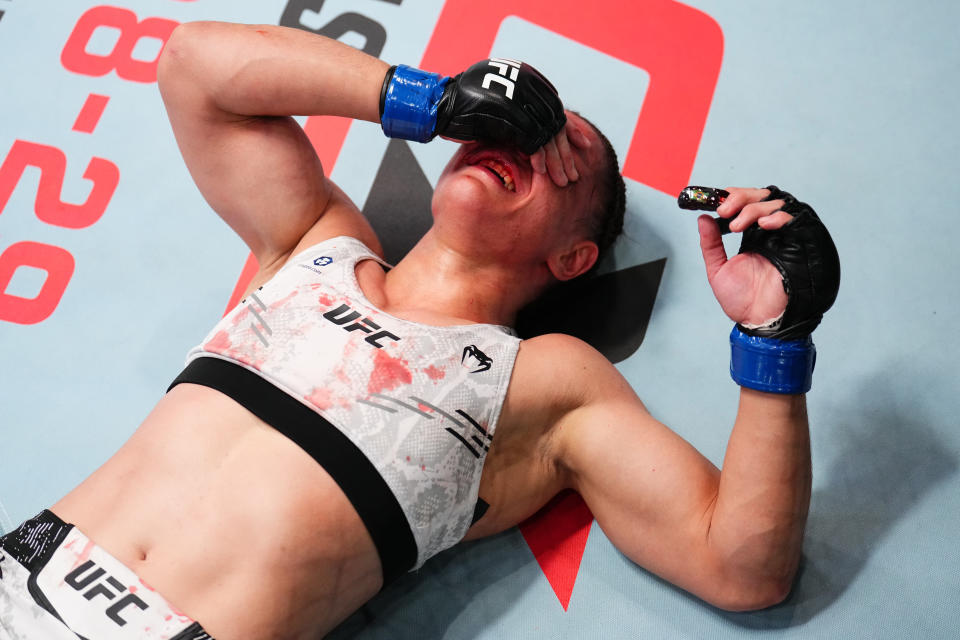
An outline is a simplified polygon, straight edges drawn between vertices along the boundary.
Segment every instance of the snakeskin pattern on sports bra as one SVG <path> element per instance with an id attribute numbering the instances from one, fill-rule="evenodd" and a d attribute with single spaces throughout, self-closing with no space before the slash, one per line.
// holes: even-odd
<path id="1" fill-rule="evenodd" d="M 369 258 L 381 262 L 366 246 L 354 238 L 338 237 L 320 243 L 291 258 L 274 277 L 231 310 L 187 356 L 188 362 L 201 357 L 218 357 L 244 366 L 325 418 L 353 442 L 378 471 L 398 501 L 417 542 L 417 569 L 428 558 L 460 541 L 472 523 L 483 464 L 496 429 L 520 341 L 510 329 L 492 325 L 429 326 L 394 317 L 374 307 L 363 294 L 356 278 L 356 264 Z"/>

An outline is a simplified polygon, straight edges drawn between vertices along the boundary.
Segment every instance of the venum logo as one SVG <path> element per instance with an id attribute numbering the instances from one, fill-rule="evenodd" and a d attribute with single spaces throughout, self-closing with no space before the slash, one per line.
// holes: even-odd
<path id="1" fill-rule="evenodd" d="M 88 560 L 64 577 L 64 582 L 78 592 L 87 589 L 82 595 L 86 600 L 91 601 L 98 596 L 102 596 L 108 600 L 112 601 L 127 590 L 127 586 L 108 574 L 92 560 Z M 147 610 L 150 606 L 133 593 L 128 593 L 105 609 L 105 615 L 121 628 L 129 622 L 120 615 L 124 609 L 133 606 L 140 610 Z"/>
<path id="2" fill-rule="evenodd" d="M 370 335 L 366 336 L 365 341 L 377 348 L 383 348 L 382 340 L 388 340 L 400 341 L 400 337 L 387 330 L 383 330 L 381 326 L 368 317 L 361 318 L 361 314 L 346 304 L 342 304 L 337 308 L 324 313 L 323 317 L 332 323 L 341 327 L 346 331 L 361 331 Z"/>
<path id="3" fill-rule="evenodd" d="M 491 83 L 496 83 L 505 87 L 505 97 L 512 100 L 515 86 L 521 64 L 519 61 L 505 58 L 491 58 L 488 62 L 489 65 L 498 69 L 498 74 L 487 73 L 482 82 L 483 89 L 490 89 Z"/>
<path id="4" fill-rule="evenodd" d="M 474 345 L 470 345 L 464 348 L 461 360 L 461 363 L 464 368 L 468 369 L 470 373 L 478 373 L 486 371 L 491 368 L 493 361 L 478 348 Z"/>

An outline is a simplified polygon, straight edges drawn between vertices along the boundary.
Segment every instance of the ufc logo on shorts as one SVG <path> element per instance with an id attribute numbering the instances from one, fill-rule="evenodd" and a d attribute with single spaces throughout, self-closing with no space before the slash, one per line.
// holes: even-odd
<path id="1" fill-rule="evenodd" d="M 64 582 L 76 591 L 81 591 L 84 598 L 90 602 L 99 595 L 110 601 L 115 601 L 105 611 L 105 615 L 117 625 L 122 627 L 127 624 L 127 620 L 122 617 L 121 613 L 130 606 L 140 610 L 147 610 L 150 606 L 133 593 L 128 593 L 116 601 L 116 598 L 127 591 L 127 587 L 117 579 L 107 574 L 103 568 L 97 566 L 93 560 L 88 560 L 64 577 Z"/>
<path id="2" fill-rule="evenodd" d="M 483 89 L 490 89 L 491 83 L 496 83 L 505 87 L 505 97 L 512 100 L 515 85 L 521 64 L 521 62 L 510 59 L 502 58 L 491 58 L 488 62 L 489 65 L 498 69 L 498 73 L 487 73 L 482 82 Z"/>

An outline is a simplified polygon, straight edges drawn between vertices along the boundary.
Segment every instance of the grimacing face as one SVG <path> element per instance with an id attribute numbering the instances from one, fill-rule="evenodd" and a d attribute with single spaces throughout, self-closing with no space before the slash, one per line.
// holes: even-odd
<path id="1" fill-rule="evenodd" d="M 591 143 L 586 149 L 571 145 L 573 160 L 580 176 L 578 180 L 561 187 L 549 175 L 533 171 L 529 156 L 516 149 L 474 142 L 462 144 L 446 166 L 436 186 L 432 206 L 435 223 L 448 240 L 496 255 L 498 259 L 510 261 L 535 261 L 586 237 L 586 217 L 596 208 L 598 176 L 605 162 L 599 138 L 593 128 L 576 114 L 568 111 L 568 127 L 577 127 Z"/>

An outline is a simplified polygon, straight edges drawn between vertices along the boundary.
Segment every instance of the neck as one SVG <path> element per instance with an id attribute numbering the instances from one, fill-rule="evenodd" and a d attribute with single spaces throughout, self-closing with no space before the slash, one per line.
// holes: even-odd
<path id="1" fill-rule="evenodd" d="M 505 265 L 462 253 L 440 242 L 431 230 L 420 241 L 387 276 L 384 286 L 385 302 L 396 315 L 419 316 L 431 316 L 433 320 L 446 319 L 452 323 L 471 322 L 512 326 L 518 311 L 535 297 L 545 283 L 547 276 L 546 269 L 533 266 L 527 271 L 513 264 Z"/>

